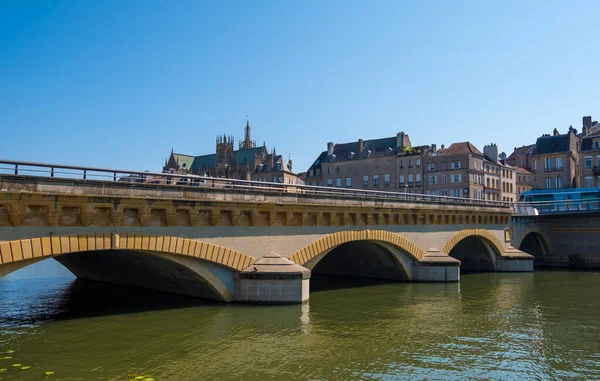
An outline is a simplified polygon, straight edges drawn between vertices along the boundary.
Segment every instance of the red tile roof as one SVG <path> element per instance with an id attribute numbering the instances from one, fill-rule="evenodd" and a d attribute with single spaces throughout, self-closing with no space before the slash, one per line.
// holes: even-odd
<path id="1" fill-rule="evenodd" d="M 482 155 L 481 151 L 480 151 L 473 145 L 469 142 L 457 142 L 459 143 L 454 143 L 447 148 L 442 149 L 438 150 L 439 154 L 442 155 L 467 154 L 475 154 Z"/>
<path id="2" fill-rule="evenodd" d="M 532 173 L 526 169 L 521 167 L 515 166 L 513 167 L 516 168 L 516 172 L 517 174 L 528 175 L 532 175 Z"/>

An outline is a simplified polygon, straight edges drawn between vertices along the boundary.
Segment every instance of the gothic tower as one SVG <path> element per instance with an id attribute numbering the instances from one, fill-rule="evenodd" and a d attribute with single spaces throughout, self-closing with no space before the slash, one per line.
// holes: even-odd
<path id="1" fill-rule="evenodd" d="M 216 141 L 216 151 L 215 168 L 217 177 L 229 177 L 230 173 L 234 168 L 232 168 L 234 164 L 234 151 L 233 144 L 234 140 L 233 136 L 228 136 L 225 135 L 221 136 L 217 136 Z"/>

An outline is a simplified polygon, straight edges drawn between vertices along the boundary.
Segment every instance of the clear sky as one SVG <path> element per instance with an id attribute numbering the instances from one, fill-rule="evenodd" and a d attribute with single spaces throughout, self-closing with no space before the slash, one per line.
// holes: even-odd
<path id="1" fill-rule="evenodd" d="M 293 158 L 295 171 L 306 170 L 329 141 L 342 142 L 391 136 L 402 130 L 409 134 L 413 145 L 438 144 L 469 140 L 479 148 L 493 141 L 508 153 L 556 127 L 564 133 L 570 124 L 581 131 L 581 116 L 588 115 L 600 120 L 600 1 L 374 1 L 299 1 L 123 1 L 50 1 L 0 0 L 0 158 L 154 171 L 160 170 L 170 150 L 197 155 L 214 152 L 216 134 L 233 134 L 239 141 L 249 115 L 254 140 Z"/>

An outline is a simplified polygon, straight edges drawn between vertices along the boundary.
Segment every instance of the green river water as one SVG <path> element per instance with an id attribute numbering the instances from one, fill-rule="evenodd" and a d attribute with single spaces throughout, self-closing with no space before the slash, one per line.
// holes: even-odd
<path id="1" fill-rule="evenodd" d="M 405 379 L 582 380 L 600 379 L 600 273 L 555 271 L 513 274 L 487 273 L 463 275 L 460 284 L 432 284 L 402 283 L 369 285 L 355 280 L 313 278 L 310 302 L 302 305 L 274 306 L 222 305 L 176 296 L 76 280 L 57 263 L 49 259 L 0 279 L 0 370 L 0 378 L 7 380 L 130 380 L 141 374 L 156 380 L 401 380 Z M 32 367 L 23 370 L 13 364 Z"/>

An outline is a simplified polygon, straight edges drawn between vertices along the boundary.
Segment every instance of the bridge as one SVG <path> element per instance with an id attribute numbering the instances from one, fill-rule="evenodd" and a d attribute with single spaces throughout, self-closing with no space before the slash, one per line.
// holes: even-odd
<path id="1" fill-rule="evenodd" d="M 510 242 L 513 246 L 533 255 L 535 259 L 534 264 L 540 267 L 588 269 L 600 269 L 600 200 L 595 199 L 576 203 L 571 208 L 563 207 L 564 202 L 542 203 L 527 207 L 542 211 L 541 214 L 528 212 L 521 210 L 511 218 L 510 226 L 513 236 Z"/>
<path id="2" fill-rule="evenodd" d="M 0 277 L 38 261 L 52 257 L 80 278 L 195 296 L 229 302 L 301 302 L 308 299 L 310 274 L 338 275 L 410 282 L 459 282 L 461 271 L 533 271 L 533 257 L 511 246 L 511 232 L 508 226 L 513 210 L 511 204 L 483 200 L 350 189 L 255 182 L 181 175 L 9 161 L 0 161 Z"/>

